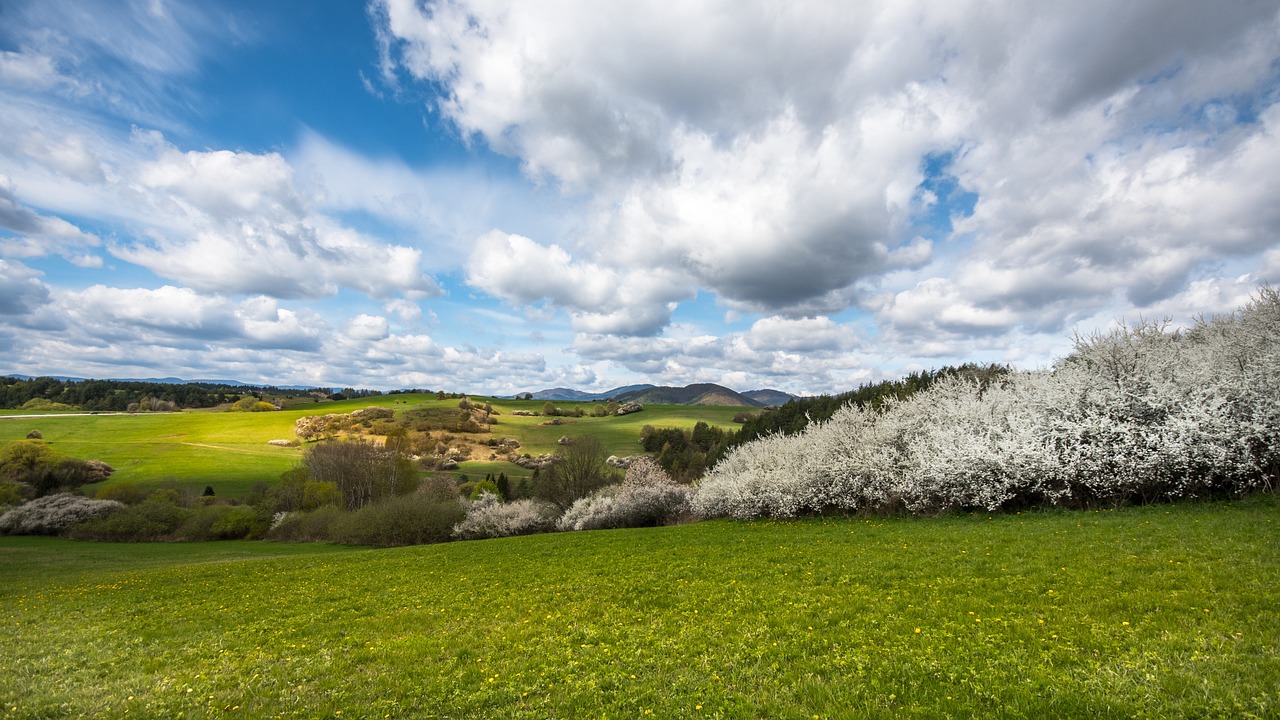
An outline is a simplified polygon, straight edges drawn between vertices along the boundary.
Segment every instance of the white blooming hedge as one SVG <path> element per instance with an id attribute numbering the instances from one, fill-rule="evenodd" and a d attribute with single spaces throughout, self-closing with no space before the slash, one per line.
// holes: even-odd
<path id="1" fill-rule="evenodd" d="M 1232 315 L 1199 322 L 1187 332 L 1148 323 L 1076 340 L 1075 351 L 1051 370 L 1011 374 L 986 387 L 959 378 L 943 381 L 878 413 L 850 406 L 795 436 L 769 436 L 736 448 L 707 475 L 692 497 L 692 512 L 705 517 L 781 517 L 865 509 L 930 513 L 951 509 L 996 509 L 1046 505 L 1090 506 L 1270 489 L 1280 473 L 1280 294 L 1264 287 L 1252 301 Z"/>

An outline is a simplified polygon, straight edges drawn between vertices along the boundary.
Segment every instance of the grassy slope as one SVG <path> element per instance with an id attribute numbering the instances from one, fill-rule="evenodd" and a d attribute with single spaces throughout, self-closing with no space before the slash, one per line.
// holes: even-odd
<path id="1" fill-rule="evenodd" d="M 643 717 L 950 717 L 993 716 L 1102 717 L 1277 716 L 1280 684 L 1280 504 L 1268 497 L 1234 504 L 1162 506 L 1103 512 L 912 519 L 736 523 L 723 521 L 660 529 L 563 534 L 390 550 L 357 550 L 265 544 L 135 545 L 80 544 L 50 539 L 0 538 L 0 701 L 10 717 L 110 715 L 213 717 Z"/>
<path id="2" fill-rule="evenodd" d="M 422 405 L 456 407 L 458 399 L 438 401 L 431 395 L 388 395 L 371 398 L 320 404 L 307 404 L 277 412 L 243 413 L 199 411 L 165 414 L 67 416 L 52 414 L 39 418 L 0 418 L 0 444 L 25 437 L 29 431 L 38 429 L 52 446 L 69 456 L 103 460 L 117 469 L 110 483 L 134 482 L 146 485 L 173 480 L 201 489 L 210 484 L 220 496 L 242 496 L 255 482 L 273 482 L 301 457 L 301 449 L 269 446 L 269 439 L 294 439 L 294 420 L 307 415 L 348 412 L 364 407 L 377 406 L 402 410 Z M 548 418 L 512 416 L 512 409 L 542 410 L 543 401 L 515 401 L 472 398 L 477 402 L 489 401 L 502 413 L 493 429 L 493 437 L 514 437 L 522 442 L 521 452 L 536 454 L 555 452 L 558 439 L 565 435 L 593 434 L 599 437 L 611 454 L 628 455 L 639 453 L 638 441 L 642 425 L 692 427 L 698 420 L 733 428 L 732 417 L 739 409 L 654 406 L 634 415 L 600 418 L 566 418 L 566 426 L 541 426 Z M 529 472 L 509 463 L 492 464 L 479 461 L 463 464 L 463 470 L 473 476 L 502 472 L 516 478 Z M 562 407 L 575 407 L 576 403 L 557 403 Z"/>

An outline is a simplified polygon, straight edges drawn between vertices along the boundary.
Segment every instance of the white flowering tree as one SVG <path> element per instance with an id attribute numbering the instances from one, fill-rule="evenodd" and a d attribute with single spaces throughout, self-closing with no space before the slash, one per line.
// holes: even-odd
<path id="1" fill-rule="evenodd" d="M 1143 323 L 1076 339 L 1074 352 L 1048 371 L 1013 373 L 985 386 L 963 378 L 948 378 L 907 399 L 889 403 L 880 413 L 849 407 L 793 436 L 768 436 L 734 449 L 705 477 L 692 500 L 693 511 L 703 516 L 776 517 L 865 509 L 937 512 L 953 508 L 994 510 L 1017 506 L 1118 504 L 1272 488 L 1280 471 L 1280 294 L 1264 287 L 1251 302 L 1229 316 L 1202 320 L 1185 333 L 1157 323 Z"/>

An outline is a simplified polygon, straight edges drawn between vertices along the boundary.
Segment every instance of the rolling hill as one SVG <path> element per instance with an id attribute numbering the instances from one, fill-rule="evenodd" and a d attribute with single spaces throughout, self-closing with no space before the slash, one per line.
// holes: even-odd
<path id="1" fill-rule="evenodd" d="M 621 402 L 635 402 L 647 405 L 685 405 L 735 407 L 763 407 L 764 403 L 722 386 L 710 383 L 703 383 L 681 387 L 655 387 L 622 394 L 614 398 Z"/>

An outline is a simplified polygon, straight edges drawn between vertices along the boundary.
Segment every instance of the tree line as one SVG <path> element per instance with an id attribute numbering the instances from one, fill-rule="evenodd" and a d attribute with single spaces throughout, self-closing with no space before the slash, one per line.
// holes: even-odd
<path id="1" fill-rule="evenodd" d="M 99 380 L 63 380 L 47 377 L 32 378 L 0 377 L 0 408 L 17 409 L 28 407 L 35 409 L 57 409 L 57 405 L 88 411 L 129 411 L 131 404 L 143 409 L 157 402 L 170 403 L 177 408 L 205 408 L 233 402 L 248 394 L 294 397 L 309 395 L 311 390 L 282 389 L 274 387 L 255 387 L 208 383 L 171 384 L 141 381 Z"/>

